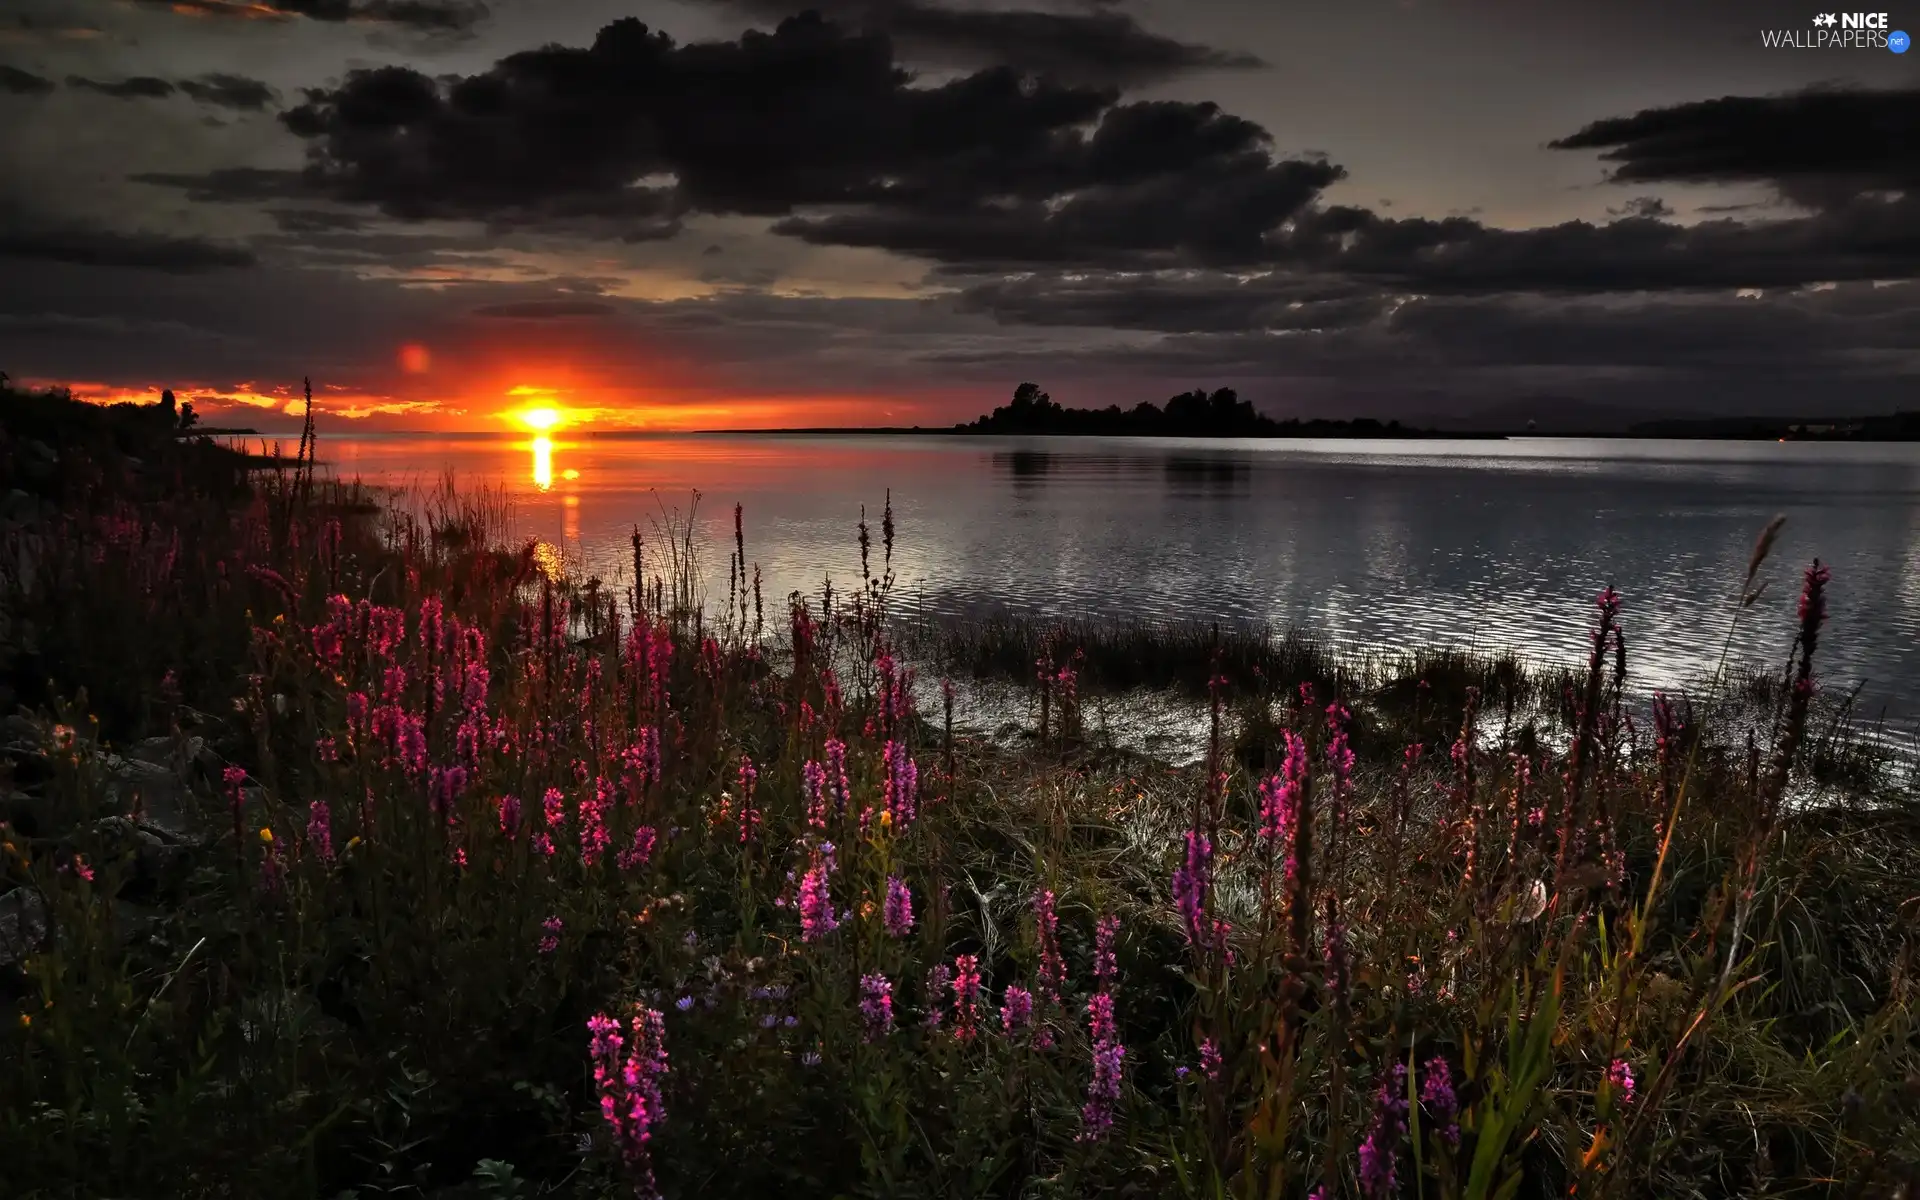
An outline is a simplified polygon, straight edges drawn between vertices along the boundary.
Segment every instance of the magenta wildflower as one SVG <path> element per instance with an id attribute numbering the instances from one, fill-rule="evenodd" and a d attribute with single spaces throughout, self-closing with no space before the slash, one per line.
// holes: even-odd
<path id="1" fill-rule="evenodd" d="M 1186 834 L 1186 850 L 1184 862 L 1173 872 L 1172 889 L 1189 945 L 1206 948 L 1214 937 L 1214 926 L 1208 911 L 1211 881 L 1212 844 L 1206 833 L 1198 829 L 1191 829 Z"/>
<path id="2" fill-rule="evenodd" d="M 954 961 L 954 974 L 952 980 L 954 1026 L 953 1037 L 959 1041 L 971 1040 L 977 1032 L 981 978 L 976 955 L 958 955 Z"/>
<path id="3" fill-rule="evenodd" d="M 739 822 L 739 843 L 745 844 L 753 840 L 757 834 L 762 815 L 755 806 L 755 790 L 757 783 L 757 769 L 750 758 L 743 754 L 738 771 L 738 783 L 740 799 Z"/>
<path id="4" fill-rule="evenodd" d="M 618 853 L 616 864 L 621 871 L 631 871 L 645 865 L 650 859 L 657 840 L 656 832 L 652 826 L 640 826 L 635 829 L 629 848 Z"/>
<path id="5" fill-rule="evenodd" d="M 1030 1027 L 1033 1015 L 1033 996 L 1029 991 L 1016 985 L 1010 985 L 1005 992 L 1005 999 L 1000 1011 L 1003 1030 L 1009 1035 Z"/>
<path id="6" fill-rule="evenodd" d="M 332 863 L 334 856 L 330 810 L 325 800 L 315 799 L 310 803 L 307 839 L 317 857 L 324 863 Z"/>
<path id="7" fill-rule="evenodd" d="M 1114 943 L 1120 921 L 1116 915 L 1107 915 L 1096 920 L 1096 932 L 1093 972 L 1097 988 L 1103 992 L 1109 990 L 1117 978 L 1117 967 L 1114 949 Z"/>
<path id="8" fill-rule="evenodd" d="M 829 889 L 829 878 L 835 868 L 833 843 L 823 842 L 814 855 L 812 864 L 799 883 L 798 909 L 800 913 L 803 942 L 813 942 L 834 931 L 838 925 L 838 919 L 833 911 Z"/>
<path id="9" fill-rule="evenodd" d="M 241 846 L 243 839 L 243 813 L 245 796 L 244 785 L 246 774 L 243 769 L 235 765 L 228 765 L 223 769 L 222 780 L 231 809 L 236 847 Z"/>
<path id="10" fill-rule="evenodd" d="M 1042 998 L 1055 1005 L 1061 1002 L 1060 993 L 1066 982 L 1066 967 L 1057 941 L 1057 919 L 1054 893 L 1046 888 L 1035 892 L 1033 903 L 1039 958 L 1037 977 Z"/>
<path id="11" fill-rule="evenodd" d="M 943 1016 L 940 1006 L 942 994 L 948 990 L 952 979 L 951 969 L 943 963 L 937 963 L 929 971 L 927 977 L 927 998 L 926 1024 L 929 1029 L 937 1028 L 942 1024 Z"/>
<path id="12" fill-rule="evenodd" d="M 806 800 L 806 821 L 810 827 L 821 830 L 827 828 L 828 810 L 826 791 L 826 772 L 817 761 L 807 760 L 802 767 L 803 792 Z"/>
<path id="13" fill-rule="evenodd" d="M 262 890 L 269 895 L 277 895 L 282 891 L 285 880 L 285 861 L 279 841 L 273 839 L 269 831 L 263 829 L 264 854 L 261 865 L 260 880 Z"/>
<path id="14" fill-rule="evenodd" d="M 623 763 L 641 791 L 648 786 L 659 783 L 662 777 L 660 730 L 650 726 L 637 730 L 635 744 L 623 751 Z"/>
<path id="15" fill-rule="evenodd" d="M 503 834 L 510 840 L 516 840 L 522 818 L 521 803 L 518 798 L 511 795 L 502 795 L 497 802 L 497 811 L 499 826 Z"/>
<path id="16" fill-rule="evenodd" d="M 1397 1162 L 1401 1141 L 1407 1129 L 1406 1066 L 1397 1062 L 1381 1081 L 1376 1096 L 1372 1122 L 1358 1152 L 1358 1175 L 1362 1194 L 1375 1199 L 1394 1195 L 1397 1182 Z"/>
<path id="17" fill-rule="evenodd" d="M 897 876 L 888 878 L 882 915 L 884 928 L 889 935 L 898 938 L 904 938 L 912 929 L 914 922 L 911 893 L 907 884 Z"/>
<path id="18" fill-rule="evenodd" d="M 1095 1042 L 1116 1040 L 1118 1034 L 1113 1013 L 1113 998 L 1109 993 L 1099 992 L 1089 997 L 1087 1008 L 1092 1038 Z"/>
<path id="19" fill-rule="evenodd" d="M 1617 1103 L 1622 1106 L 1631 1104 L 1635 1096 L 1636 1081 L 1630 1066 L 1625 1060 L 1616 1058 L 1611 1063 L 1606 1074 L 1606 1082 L 1614 1088 L 1617 1094 Z"/>
<path id="20" fill-rule="evenodd" d="M 883 808 L 891 814 L 895 832 L 902 832 L 917 816 L 917 767 L 903 743 L 890 740 L 884 744 L 882 765 L 883 781 Z"/>
<path id="21" fill-rule="evenodd" d="M 399 726 L 396 732 L 396 751 L 400 756 L 403 765 L 410 774 L 417 776 L 427 770 L 428 751 L 425 721 L 422 715 L 403 712 L 399 713 Z"/>
<path id="22" fill-rule="evenodd" d="M 549 787 L 543 796 L 542 812 L 547 834 L 550 840 L 555 836 L 562 834 L 566 819 L 566 805 L 564 793 L 558 788 Z"/>
<path id="23" fill-rule="evenodd" d="M 466 787 L 468 776 L 467 770 L 462 766 L 457 765 L 444 768 L 433 768 L 429 775 L 430 800 L 433 811 L 451 823 L 454 819 L 458 799 Z"/>
<path id="24" fill-rule="evenodd" d="M 1457 1147 L 1460 1139 L 1457 1099 L 1451 1079 L 1450 1065 L 1446 1058 L 1437 1055 L 1427 1063 L 1421 1083 L 1420 1101 L 1438 1127 L 1439 1136 L 1451 1146 Z"/>
<path id="25" fill-rule="evenodd" d="M 539 954 L 550 955 L 556 952 L 559 946 L 559 938 L 564 930 L 564 922 L 557 914 L 545 919 L 542 923 L 543 935 L 538 945 Z"/>
<path id="26" fill-rule="evenodd" d="M 1292 878 L 1296 868 L 1290 849 L 1292 831 L 1297 820 L 1300 791 L 1308 771 L 1305 740 L 1290 730 L 1285 733 L 1286 750 L 1280 774 L 1269 777 L 1259 788 L 1261 826 L 1260 836 L 1267 853 L 1274 854 L 1282 844 L 1288 845 L 1287 877 Z"/>
<path id="27" fill-rule="evenodd" d="M 846 748 L 844 743 L 836 738 L 828 738 L 824 744 L 825 766 L 825 784 L 828 796 L 833 802 L 835 817 L 844 818 L 851 799 L 851 790 L 846 771 Z M 827 681 L 831 682 L 830 672 Z"/>
<path id="28" fill-rule="evenodd" d="M 891 1031 L 893 1023 L 892 984 L 885 976 L 875 973 L 862 976 L 860 983 L 861 998 L 859 1008 L 866 1040 L 870 1042 L 880 1040 Z"/>
<path id="29" fill-rule="evenodd" d="M 614 1142 L 630 1169 L 636 1173 L 639 1196 L 651 1198 L 658 1194 L 648 1153 L 652 1131 L 666 1117 L 660 1081 L 669 1072 L 662 1013 L 642 1006 L 630 1020 L 631 1043 L 620 1038 L 618 1022 L 598 1013 L 588 1023 L 591 1033 L 590 1052 L 602 1116 L 608 1125 Z M 628 1050 L 623 1062 L 619 1056 L 623 1046 Z"/>
<path id="30" fill-rule="evenodd" d="M 95 878 L 94 869 L 86 862 L 85 857 L 75 854 L 71 862 L 72 872 L 83 882 L 92 883 Z"/>
<path id="31" fill-rule="evenodd" d="M 1210 1037 L 1202 1041 L 1199 1047 L 1199 1055 L 1202 1071 L 1210 1081 L 1217 1081 L 1222 1063 L 1222 1057 L 1215 1043 Z"/>
<path id="32" fill-rule="evenodd" d="M 1118 1039 L 1113 1015 L 1111 995 L 1103 992 L 1090 997 L 1088 1004 L 1089 1023 L 1092 1040 L 1092 1074 L 1085 1103 L 1082 1110 L 1083 1129 L 1079 1136 L 1080 1140 L 1099 1140 L 1111 1130 L 1116 1106 L 1121 1096 L 1122 1070 L 1125 1050 Z"/>
<path id="33" fill-rule="evenodd" d="M 588 867 L 595 867 L 612 840 L 606 822 L 608 812 L 612 805 L 612 788 L 604 778 L 597 778 L 591 795 L 583 795 L 578 806 L 579 840 L 582 864 Z"/>

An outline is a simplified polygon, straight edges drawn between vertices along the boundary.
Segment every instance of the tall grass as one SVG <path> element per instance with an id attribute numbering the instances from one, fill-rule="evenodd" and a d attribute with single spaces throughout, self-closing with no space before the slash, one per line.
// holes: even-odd
<path id="1" fill-rule="evenodd" d="M 1727 681 L 1643 707 L 1627 687 L 1620 638 L 1634 600 L 1602 595 L 1584 669 L 1561 675 L 1452 655 L 1355 665 L 1296 642 L 997 625 L 941 636 L 893 620 L 890 508 L 877 547 L 863 515 L 861 585 L 768 608 L 738 524 L 728 604 L 716 617 L 698 594 L 682 518 L 635 530 L 631 579 L 573 581 L 529 548 L 503 546 L 499 498 L 446 488 L 421 516 L 403 516 L 283 470 L 255 479 L 238 504 L 224 488 L 173 487 L 163 505 L 132 486 L 62 503 L 31 531 L 39 552 L 4 580 L 8 620 L 31 631 L 44 688 L 12 722 L 0 946 L 0 1149 L 10 1195 L 465 1195 L 1190 1196 L 1902 1195 L 1920 1168 L 1920 1053 L 1912 1007 L 1920 816 L 1871 765 L 1816 779 L 1816 761 L 1848 754 L 1844 717 L 1821 726 L 1817 667 L 1823 579 L 1812 573 L 1794 668 L 1757 727 Z M 1080 715 L 1086 694 L 1153 680 L 1184 685 L 1207 705 L 1199 763 L 1180 769 L 1100 744 Z M 916 707 L 915 665 L 973 663 L 1030 681 L 1036 738 L 996 746 Z"/>

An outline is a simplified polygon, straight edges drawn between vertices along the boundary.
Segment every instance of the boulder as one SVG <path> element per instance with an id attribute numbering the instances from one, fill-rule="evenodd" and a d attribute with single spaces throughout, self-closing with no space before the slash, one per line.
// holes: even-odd
<path id="1" fill-rule="evenodd" d="M 21 887 L 0 896 L 0 966 L 10 965 L 38 950 L 47 941 L 48 921 L 45 901 L 38 891 L 27 887 Z"/>

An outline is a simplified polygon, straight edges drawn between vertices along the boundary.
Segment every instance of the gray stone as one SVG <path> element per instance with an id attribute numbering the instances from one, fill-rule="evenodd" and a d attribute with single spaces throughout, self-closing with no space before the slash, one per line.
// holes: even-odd
<path id="1" fill-rule="evenodd" d="M 130 757 L 108 755 L 102 761 L 107 797 L 112 808 L 121 813 L 138 813 L 145 822 L 177 838 L 194 839 L 202 829 L 202 807 L 196 800 L 188 783 L 170 767 Z"/>
<path id="2" fill-rule="evenodd" d="M 0 966 L 9 965 L 37 951 L 47 940 L 48 926 L 45 902 L 39 893 L 31 888 L 21 887 L 0 896 Z"/>

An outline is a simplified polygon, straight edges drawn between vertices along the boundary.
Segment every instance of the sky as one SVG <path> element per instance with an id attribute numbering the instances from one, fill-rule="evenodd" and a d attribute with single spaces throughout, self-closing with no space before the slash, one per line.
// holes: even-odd
<path id="1" fill-rule="evenodd" d="M 1724 414 L 1836 416 L 1920 407 L 1920 53 L 1892 54 L 1885 35 L 1819 47 L 1821 8 L 1771 0 L 1359 0 L 1315 4 L 1238 0 L 820 0 L 807 13 L 788 0 L 6 0 L 0 22 L 0 370 L 98 399 L 154 398 L 168 386 L 213 422 L 284 428 L 309 377 L 320 414 L 364 428 L 499 429 L 544 408 L 581 427 L 695 428 L 947 424 L 988 410 L 1030 379 L 1068 406 L 1130 405 L 1228 385 L 1272 415 L 1397 418 L 1600 410 L 1622 418 Z M 1887 29 L 1920 28 L 1918 9 L 1885 14 Z"/>

